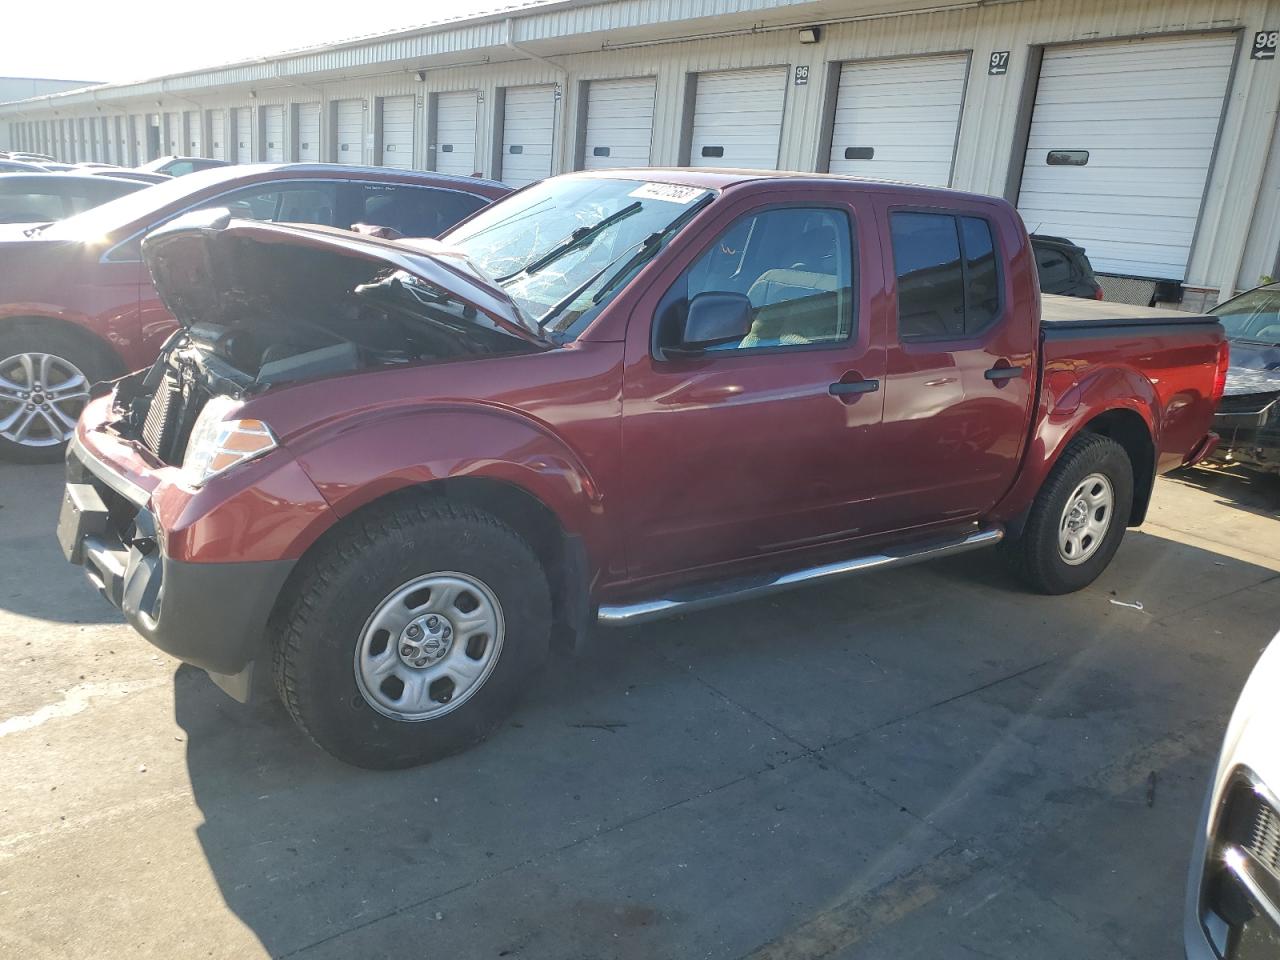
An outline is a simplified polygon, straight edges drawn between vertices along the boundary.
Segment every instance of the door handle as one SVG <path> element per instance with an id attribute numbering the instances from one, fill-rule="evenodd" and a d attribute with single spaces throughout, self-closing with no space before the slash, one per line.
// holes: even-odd
<path id="1" fill-rule="evenodd" d="M 1022 373 L 1024 368 L 1021 366 L 1006 366 L 1004 367 L 994 367 L 985 371 L 984 375 L 987 380 L 999 382 L 1005 381 L 1019 377 Z"/>
<path id="2" fill-rule="evenodd" d="M 829 393 L 833 396 L 853 395 L 874 392 L 879 389 L 879 381 L 864 379 L 856 381 L 848 382 L 841 381 L 833 383 L 829 386 Z"/>

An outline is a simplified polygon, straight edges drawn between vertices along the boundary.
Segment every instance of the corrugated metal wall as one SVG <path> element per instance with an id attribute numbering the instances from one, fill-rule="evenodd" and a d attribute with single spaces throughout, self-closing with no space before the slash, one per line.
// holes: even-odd
<path id="1" fill-rule="evenodd" d="M 145 84 L 130 86 L 131 100 L 95 109 L 59 110 L 59 119 L 189 108 L 192 98 L 209 110 L 314 102 L 321 96 L 321 156 L 333 156 L 332 102 L 360 98 L 371 112 L 378 98 L 410 94 L 425 102 L 431 93 L 477 89 L 481 101 L 475 163 L 491 174 L 495 137 L 502 138 L 495 109 L 502 88 L 557 83 L 563 99 L 557 114 L 552 172 L 568 171 L 575 164 L 583 80 L 656 76 L 652 161 L 656 166 L 679 163 L 689 77 L 702 72 L 765 66 L 808 67 L 808 84 L 788 83 L 779 164 L 785 169 L 816 170 L 834 103 L 827 78 L 840 62 L 944 53 L 968 54 L 971 62 L 957 143 L 953 186 L 985 193 L 1006 194 L 1022 165 L 1021 149 L 1040 49 L 1057 44 L 1217 31 L 1232 31 L 1246 42 L 1236 59 L 1217 149 L 1187 273 L 1187 285 L 1231 290 L 1260 270 L 1280 207 L 1280 185 L 1264 181 L 1280 96 L 1280 61 L 1250 61 L 1247 48 L 1254 31 L 1280 26 L 1280 0 L 1015 0 L 905 15 L 869 15 L 823 25 L 820 43 L 801 44 L 796 29 L 750 29 L 731 35 L 625 45 L 593 52 L 556 56 L 554 39 L 598 32 L 606 45 L 649 24 L 653 33 L 715 13 L 710 29 L 729 33 L 736 24 L 760 23 L 771 10 L 775 21 L 792 13 L 802 24 L 807 10 L 817 23 L 844 14 L 855 5 L 757 0 L 628 0 L 528 14 L 512 21 L 513 39 L 552 57 L 561 69 L 506 49 L 508 24 L 500 20 L 458 24 L 455 28 L 297 54 L 271 61 L 167 79 L 167 90 L 182 90 L 182 104 Z M 506 61 L 430 70 L 432 56 L 467 51 Z M 428 123 L 419 114 L 415 165 L 428 164 Z M 986 66 L 993 51 L 1010 51 L 1006 75 L 989 76 Z M 359 79 L 349 74 L 381 63 L 383 74 Z M 20 120 L 52 118 L 28 106 Z M 282 82 L 278 76 L 300 77 L 310 69 L 303 86 Z M 211 77 L 236 83 L 208 89 Z M 1270 178 L 1280 178 L 1280 163 L 1272 163 Z M 414 74 L 427 66 L 422 83 Z"/>

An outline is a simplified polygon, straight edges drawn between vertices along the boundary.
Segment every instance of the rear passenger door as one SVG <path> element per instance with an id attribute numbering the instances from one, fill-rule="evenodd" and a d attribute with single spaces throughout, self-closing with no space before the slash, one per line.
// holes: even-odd
<path id="1" fill-rule="evenodd" d="M 1018 297 L 1007 267 L 1021 236 L 1000 232 L 997 219 L 978 203 L 967 209 L 909 208 L 882 203 L 878 215 L 890 241 L 888 278 L 894 290 L 896 326 L 890 331 L 886 365 L 880 499 L 884 518 L 895 528 L 974 518 L 989 510 L 1013 483 L 1029 428 L 1035 385 L 1035 327 L 1027 295 Z M 1024 312 L 1015 312 L 1014 303 L 1022 303 Z"/>
<path id="2" fill-rule="evenodd" d="M 622 428 L 628 563 L 632 576 L 647 576 L 827 543 L 866 533 L 875 513 L 867 495 L 876 457 L 884 357 L 880 337 L 874 329 L 867 261 L 874 277 L 880 268 L 872 210 L 830 201 L 830 194 L 795 192 L 782 203 L 742 202 L 687 240 L 637 305 L 628 328 Z M 748 335 L 698 356 L 680 357 L 663 351 L 678 343 L 692 298 L 709 293 L 746 295 L 753 319 Z"/>

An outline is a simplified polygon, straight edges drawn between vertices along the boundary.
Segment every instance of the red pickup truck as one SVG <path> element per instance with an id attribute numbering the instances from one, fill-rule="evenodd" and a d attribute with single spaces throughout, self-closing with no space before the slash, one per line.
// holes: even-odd
<path id="1" fill-rule="evenodd" d="M 1209 427 L 1228 363 L 1223 331 L 1212 318 L 1063 299 L 1041 301 L 1027 235 L 1017 213 L 1003 200 L 949 191 L 814 175 L 644 170 L 569 175 L 538 183 L 475 215 L 437 241 L 382 241 L 340 231 L 233 220 L 224 210 L 198 214 L 150 234 L 143 248 L 161 298 L 182 324 L 151 368 L 120 379 L 86 407 L 71 445 L 59 536 L 65 551 L 150 642 L 203 669 L 240 700 L 272 682 L 297 723 L 322 747 L 348 762 L 379 768 L 421 763 L 477 742 L 500 722 L 555 640 L 581 644 L 595 624 L 628 624 L 850 574 L 998 544 L 1032 587 L 1053 594 L 1083 588 L 1109 563 L 1127 527 L 1142 522 L 1157 472 L 1197 462 L 1215 443 Z"/>

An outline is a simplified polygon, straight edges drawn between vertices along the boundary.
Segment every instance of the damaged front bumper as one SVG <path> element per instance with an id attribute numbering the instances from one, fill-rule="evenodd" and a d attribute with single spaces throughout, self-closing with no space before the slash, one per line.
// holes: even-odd
<path id="1" fill-rule="evenodd" d="M 1260 471 L 1280 473 L 1280 393 L 1227 395 L 1223 397 L 1214 420 L 1214 429 L 1221 437 L 1220 443 L 1209 459 L 1214 462 L 1226 464 L 1240 464 Z"/>
<path id="2" fill-rule="evenodd" d="M 67 456 L 67 480 L 58 526 L 58 539 L 68 561 L 83 567 L 87 576 L 108 601 L 121 610 L 129 624 L 152 644 L 185 662 L 205 669 L 217 684 L 238 700 L 249 701 L 254 689 L 254 667 L 266 642 L 266 625 L 275 602 L 297 560 L 290 559 L 220 563 L 179 561 L 167 555 L 146 490 L 93 455 L 77 437 L 70 443 Z"/>

